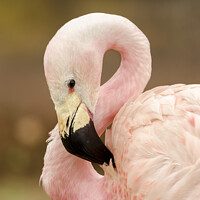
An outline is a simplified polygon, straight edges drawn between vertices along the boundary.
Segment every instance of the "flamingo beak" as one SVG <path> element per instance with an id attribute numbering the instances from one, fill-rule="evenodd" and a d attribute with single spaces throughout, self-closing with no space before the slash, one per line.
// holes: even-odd
<path id="1" fill-rule="evenodd" d="M 67 151 L 72 154 L 91 162 L 97 163 L 101 165 L 105 163 L 109 164 L 111 159 L 114 167 L 115 166 L 114 161 L 113 155 L 107 148 L 98 136 L 86 105 L 81 101 L 80 97 L 74 92 L 68 95 L 65 102 L 61 105 L 55 107 L 57 114 L 59 127 L 59 131 L 62 142 Z"/>

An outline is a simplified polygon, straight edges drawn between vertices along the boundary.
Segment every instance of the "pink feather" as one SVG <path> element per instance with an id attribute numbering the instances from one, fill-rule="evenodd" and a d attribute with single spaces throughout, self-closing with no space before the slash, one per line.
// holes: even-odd
<path id="1" fill-rule="evenodd" d="M 74 70 L 78 74 L 84 88 L 79 91 L 94 116 L 94 123 L 99 136 L 113 120 L 112 129 L 106 131 L 106 145 L 113 153 L 116 165 L 116 169 L 110 164 L 109 166 L 103 165 L 105 175 L 101 176 L 95 171 L 90 163 L 66 152 L 59 137 L 57 125 L 51 132 L 44 160 L 44 165 L 41 177 L 44 189 L 52 200 L 107 200 L 170 200 L 174 199 L 181 200 L 200 200 L 200 194 L 200 90 L 200 85 L 175 85 L 158 87 L 141 94 L 150 77 L 151 69 L 151 59 L 149 43 L 144 34 L 130 21 L 120 16 L 96 13 L 80 17 L 69 22 L 60 29 L 49 44 L 45 53 L 45 72 L 53 101 L 57 103 L 61 99 L 65 98 L 65 88 L 61 84 L 69 70 Z M 112 48 L 120 52 L 122 57 L 122 62 L 117 72 L 107 83 L 100 87 L 100 79 L 103 55 L 107 50 Z M 84 94 L 81 93 L 84 89 Z"/>

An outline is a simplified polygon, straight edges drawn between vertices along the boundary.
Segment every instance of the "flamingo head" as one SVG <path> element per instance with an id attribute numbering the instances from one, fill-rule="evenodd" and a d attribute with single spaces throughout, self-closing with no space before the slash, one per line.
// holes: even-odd
<path id="1" fill-rule="evenodd" d="M 150 77 L 151 71 L 151 60 L 149 42 L 145 35 L 131 22 L 127 19 L 120 16 L 101 13 L 93 13 L 76 18 L 70 21 L 61 27 L 49 43 L 45 51 L 44 62 L 45 74 L 52 99 L 54 103 L 58 119 L 60 137 L 65 147 L 69 152 L 87 160 L 101 164 L 105 162 L 109 164 L 111 158 L 114 163 L 112 154 L 104 145 L 99 138 L 94 128 L 100 135 L 112 121 L 114 117 L 121 107 L 130 97 L 134 99 L 142 92 Z M 109 81 L 100 87 L 101 75 L 103 58 L 104 54 L 109 49 L 114 49 L 120 52 L 122 57 L 122 61 L 119 68 Z"/>
<path id="2" fill-rule="evenodd" d="M 59 30 L 49 43 L 45 52 L 44 61 L 45 74 L 52 99 L 54 103 L 58 121 L 60 137 L 64 146 L 68 152 L 89 161 L 101 164 L 105 163 L 109 164 L 111 158 L 114 164 L 112 153 L 107 149 L 98 136 L 94 126 L 93 119 L 94 112 L 98 97 L 98 94 L 100 86 L 101 62 L 97 62 L 103 59 L 98 56 L 99 55 L 94 53 L 93 45 L 89 42 L 85 48 L 82 44 L 83 40 L 90 36 L 87 35 L 80 35 L 81 28 L 75 23 L 69 22 Z"/>

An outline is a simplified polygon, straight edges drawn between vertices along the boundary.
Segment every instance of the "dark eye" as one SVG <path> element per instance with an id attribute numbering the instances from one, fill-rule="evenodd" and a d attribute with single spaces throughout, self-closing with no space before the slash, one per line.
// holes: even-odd
<path id="1" fill-rule="evenodd" d="M 68 84 L 68 87 L 72 89 L 74 88 L 75 84 L 75 80 L 71 79 Z"/>

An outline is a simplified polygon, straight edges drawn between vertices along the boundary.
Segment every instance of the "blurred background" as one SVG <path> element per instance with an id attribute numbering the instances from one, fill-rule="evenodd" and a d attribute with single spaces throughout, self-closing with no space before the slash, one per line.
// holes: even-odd
<path id="1" fill-rule="evenodd" d="M 48 137 L 48 132 L 54 127 L 57 122 L 54 107 L 51 101 L 44 75 L 43 66 L 43 55 L 48 42 L 62 25 L 71 19 L 92 12 L 103 12 L 117 14 L 127 17 L 132 21 L 146 34 L 150 41 L 153 60 L 153 68 L 152 77 L 146 89 L 149 89 L 159 85 L 178 83 L 200 83 L 200 36 L 200 13 L 199 11 L 200 1 L 176 0 L 137 0 L 133 1 L 107 0 L 96 1 L 92 0 L 75 0 L 71 1 L 63 0 L 20 0 L 16 1 L 12 0 L 1 0 L 0 3 L 0 199 L 5 200 L 11 199 L 20 200 L 33 199 L 44 200 L 48 198 L 39 185 L 39 179 L 41 172 L 46 145 L 45 141 Z M 113 51 L 110 51 L 105 54 L 102 82 L 105 82 L 116 70 L 120 63 L 120 54 Z"/>

